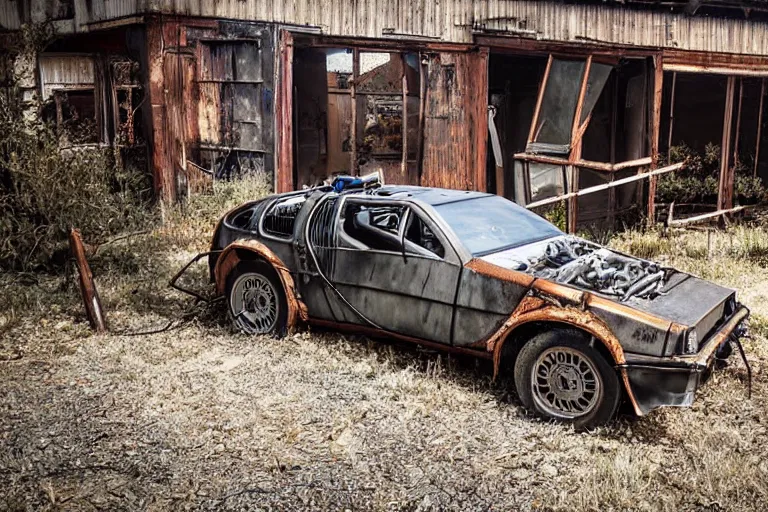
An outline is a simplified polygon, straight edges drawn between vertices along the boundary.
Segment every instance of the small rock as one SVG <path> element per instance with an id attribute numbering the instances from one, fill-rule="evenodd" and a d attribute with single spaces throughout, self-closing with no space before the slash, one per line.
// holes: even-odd
<path id="1" fill-rule="evenodd" d="M 549 478 L 553 478 L 557 476 L 558 474 L 558 469 L 554 466 L 548 464 L 544 464 L 540 469 L 540 473 L 544 476 Z"/>
<path id="2" fill-rule="evenodd" d="M 220 453 L 224 451 L 225 449 L 225 448 L 224 444 L 220 443 L 214 446 L 214 450 L 216 453 Z"/>
<path id="3" fill-rule="evenodd" d="M 530 477 L 530 470 L 523 468 L 519 468 L 512 471 L 511 475 L 515 480 L 522 481 L 528 480 Z"/>

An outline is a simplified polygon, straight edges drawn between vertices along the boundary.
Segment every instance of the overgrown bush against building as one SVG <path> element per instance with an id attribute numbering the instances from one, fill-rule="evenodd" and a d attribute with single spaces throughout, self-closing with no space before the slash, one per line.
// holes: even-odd
<path id="1" fill-rule="evenodd" d="M 685 169 L 681 171 L 660 176 L 658 181 L 656 198 L 659 203 L 700 203 L 715 204 L 717 201 L 720 167 L 721 149 L 719 145 L 709 143 L 701 153 L 685 144 L 671 147 L 669 153 L 669 162 L 674 163 L 686 161 L 687 165 Z M 734 202 L 741 204 L 752 204 L 766 200 L 767 191 L 760 178 L 752 176 L 752 167 L 747 160 L 736 162 L 735 167 L 734 192 Z M 665 156 L 661 155 L 662 161 L 666 160 Z"/>
<path id="2" fill-rule="evenodd" d="M 12 91 L 0 95 L 0 268 L 28 269 L 55 266 L 66 260 L 66 244 L 69 228 L 75 227 L 81 230 L 86 240 L 96 243 L 122 231 L 140 228 L 152 221 L 152 211 L 148 206 L 152 193 L 150 180 L 144 168 L 125 168 L 118 149 L 93 145 L 62 148 L 59 141 L 68 140 L 65 127 L 58 129 L 38 121 L 26 120 L 24 107 Z"/>

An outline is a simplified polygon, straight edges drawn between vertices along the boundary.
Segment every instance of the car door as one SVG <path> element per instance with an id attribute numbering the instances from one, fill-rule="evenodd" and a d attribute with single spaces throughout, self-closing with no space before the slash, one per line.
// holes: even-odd
<path id="1" fill-rule="evenodd" d="M 335 315 L 349 322 L 376 327 L 409 336 L 447 344 L 451 344 L 451 327 L 456 289 L 461 270 L 459 258 L 443 235 L 419 206 L 402 201 L 386 201 L 374 198 L 345 197 L 338 211 L 336 246 L 329 278 L 339 297 L 331 305 Z"/>

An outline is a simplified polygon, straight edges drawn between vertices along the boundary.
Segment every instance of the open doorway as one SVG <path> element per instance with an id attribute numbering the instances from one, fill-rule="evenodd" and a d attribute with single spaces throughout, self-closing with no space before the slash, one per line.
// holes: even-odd
<path id="1" fill-rule="evenodd" d="M 493 140 L 493 129 L 490 136 L 487 167 L 488 190 L 508 198 L 514 198 L 513 180 L 514 155 L 525 150 L 530 125 L 536 106 L 539 87 L 547 64 L 547 56 L 526 56 L 498 53 L 490 53 L 488 71 L 489 83 L 489 105 L 493 107 L 489 120 L 496 132 L 497 141 Z"/>
<path id="2" fill-rule="evenodd" d="M 664 84 L 660 133 L 660 153 L 664 163 L 687 162 L 685 172 L 678 175 L 665 176 L 659 179 L 656 198 L 659 207 L 668 211 L 673 201 L 675 218 L 716 210 L 727 210 L 735 206 L 754 204 L 765 197 L 764 181 L 768 176 L 768 164 L 765 153 L 764 107 L 765 78 L 669 71 L 664 73 Z"/>
<path id="3" fill-rule="evenodd" d="M 396 52 L 343 47 L 299 47 L 295 48 L 293 66 L 294 142 L 294 187 L 313 186 L 337 174 L 363 174 L 379 171 L 387 183 L 418 184 L 418 161 L 420 153 L 420 131 L 421 60 L 418 52 Z"/>

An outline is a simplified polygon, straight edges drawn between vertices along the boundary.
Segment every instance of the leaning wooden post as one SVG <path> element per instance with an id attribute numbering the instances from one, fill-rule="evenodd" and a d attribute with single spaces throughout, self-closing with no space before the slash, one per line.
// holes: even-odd
<path id="1" fill-rule="evenodd" d="M 98 332 L 104 332 L 107 330 L 105 317 L 103 311 L 90 268 L 86 259 L 81 235 L 79 230 L 73 228 L 70 232 L 69 242 L 71 251 L 77 267 L 79 276 L 79 285 L 88 320 L 92 328 Z"/>

